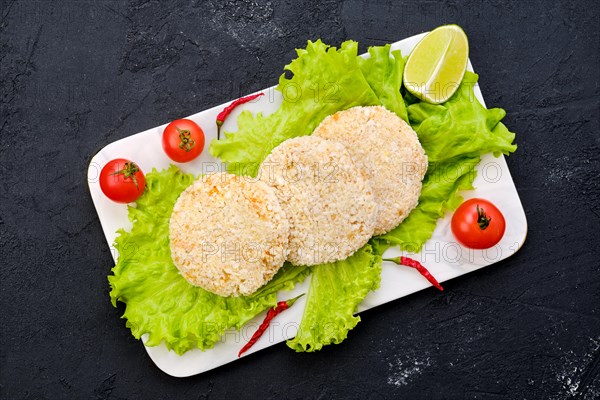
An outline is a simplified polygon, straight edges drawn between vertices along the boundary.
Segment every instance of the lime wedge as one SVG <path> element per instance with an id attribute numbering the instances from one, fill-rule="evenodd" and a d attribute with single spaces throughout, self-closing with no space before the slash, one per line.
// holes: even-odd
<path id="1" fill-rule="evenodd" d="M 435 29 L 425 36 L 416 46 L 409 57 L 404 70 L 404 84 L 408 91 L 420 99 L 429 103 L 438 104 L 445 102 L 454 94 L 463 78 L 467 66 L 469 50 L 468 39 L 463 30 L 457 25 L 444 25 Z"/>

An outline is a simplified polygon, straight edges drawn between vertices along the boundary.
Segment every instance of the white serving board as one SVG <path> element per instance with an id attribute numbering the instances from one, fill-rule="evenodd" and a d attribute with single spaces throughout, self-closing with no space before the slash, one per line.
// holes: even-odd
<path id="1" fill-rule="evenodd" d="M 469 250 L 458 245 L 454 239 L 450 229 L 451 213 L 439 221 L 432 237 L 424 246 L 420 254 L 405 254 L 423 262 L 440 283 L 493 264 L 512 255 L 522 246 L 527 234 L 527 223 L 524 211 L 504 157 L 495 158 L 490 154 L 484 156 L 476 169 L 478 173 L 474 183 L 476 189 L 463 193 L 464 198 L 483 197 L 495 203 L 505 216 L 507 223 L 505 235 L 496 247 L 482 251 Z M 166 124 L 133 135 L 107 145 L 92 158 L 88 172 L 88 181 L 91 195 L 108 244 L 116 261 L 117 253 L 113 246 L 118 228 L 131 229 L 126 206 L 112 202 L 102 194 L 98 181 L 100 170 L 110 159 L 123 158 L 134 160 L 146 174 L 154 168 L 163 169 L 173 163 L 184 171 L 195 175 L 224 169 L 223 165 L 209 154 L 208 145 L 216 136 L 215 116 L 230 102 L 187 117 L 200 125 L 206 134 L 206 148 L 199 158 L 187 164 L 174 163 L 164 154 L 161 144 L 161 136 Z M 238 331 L 229 330 L 214 348 L 203 352 L 196 349 L 179 356 L 162 344 L 155 347 L 146 347 L 147 352 L 159 369 L 172 376 L 185 377 L 201 373 L 238 359 L 237 354 L 263 320 L 264 312 Z M 369 294 L 359 307 L 359 312 L 400 298 L 431 286 L 416 270 L 384 262 L 380 289 Z M 301 298 L 293 307 L 277 317 L 263 336 L 243 357 L 295 336 L 305 306 L 305 298 Z M 282 100 L 281 95 L 273 87 L 264 90 L 265 94 L 259 100 L 240 107 L 231 114 L 223 127 L 225 131 L 235 131 L 237 127 L 237 117 L 242 110 L 261 111 L 265 114 L 275 112 Z M 401 50 L 403 55 L 408 55 L 425 33 L 392 44 L 392 50 Z M 284 300 L 308 291 L 310 277 L 296 287 L 293 291 L 281 293 L 279 299 Z M 391 248 L 385 254 L 386 258 L 402 254 L 397 248 Z M 478 84 L 474 89 L 477 99 L 485 106 Z M 472 71 L 471 62 L 467 68 Z M 432 291 L 431 296 L 438 294 Z"/>

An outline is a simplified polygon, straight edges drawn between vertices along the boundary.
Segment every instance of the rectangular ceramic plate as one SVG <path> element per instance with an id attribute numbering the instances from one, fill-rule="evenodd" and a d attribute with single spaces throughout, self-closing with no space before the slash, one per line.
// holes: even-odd
<path id="1" fill-rule="evenodd" d="M 412 256 L 424 263 L 436 278 L 442 282 L 493 264 L 514 254 L 523 244 L 527 231 L 526 217 L 506 163 L 504 157 L 495 158 L 486 154 L 476 168 L 475 190 L 463 193 L 465 198 L 482 197 L 490 200 L 502 210 L 508 223 L 504 237 L 497 246 L 486 251 L 470 251 L 457 245 L 450 231 L 450 214 L 439 221 L 432 237 L 425 245 L 421 253 Z M 127 216 L 127 207 L 108 200 L 101 192 L 98 181 L 99 172 L 106 162 L 115 158 L 123 158 L 135 160 L 144 172 L 150 172 L 152 168 L 165 169 L 173 162 L 165 156 L 161 146 L 161 136 L 166 124 L 136 134 L 109 144 L 92 158 L 88 172 L 89 188 L 108 244 L 113 250 L 113 256 L 116 260 L 117 255 L 112 246 L 119 228 L 130 229 L 131 224 Z M 172 376 L 183 377 L 198 374 L 236 360 L 238 351 L 253 333 L 264 317 L 263 313 L 243 327 L 240 332 L 228 331 L 214 348 L 206 351 L 193 350 L 179 356 L 164 346 L 146 347 L 149 356 L 161 370 Z M 380 289 L 369 294 L 359 307 L 359 312 L 403 297 L 429 287 L 429 283 L 416 270 L 384 263 Z M 303 297 L 289 310 L 277 317 L 270 329 L 253 347 L 246 356 L 294 336 L 300 323 L 305 302 Z M 236 109 L 225 124 L 224 131 L 235 131 L 237 117 L 242 109 L 269 114 L 279 107 L 283 97 L 271 87 L 258 101 Z M 187 117 L 200 125 L 206 134 L 207 147 L 211 140 L 216 138 L 215 118 L 227 103 Z M 213 158 L 206 149 L 198 159 L 186 164 L 175 164 L 184 171 L 196 175 L 224 168 L 219 161 Z M 403 55 L 408 55 L 425 33 L 392 44 L 392 50 L 401 50 Z M 283 293 L 279 300 L 307 292 L 310 279 L 306 280 L 292 291 Z M 401 251 L 393 247 L 386 252 L 385 257 L 399 256 Z M 478 100 L 485 106 L 480 90 L 477 85 L 474 89 Z"/>

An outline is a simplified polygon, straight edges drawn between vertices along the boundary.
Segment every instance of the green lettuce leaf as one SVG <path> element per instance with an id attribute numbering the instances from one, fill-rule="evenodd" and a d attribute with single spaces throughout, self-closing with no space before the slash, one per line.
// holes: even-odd
<path id="1" fill-rule="evenodd" d="M 303 317 L 295 338 L 286 342 L 289 347 L 299 352 L 311 352 L 319 350 L 325 345 L 341 343 L 347 336 L 348 331 L 354 328 L 361 318 L 355 315 L 358 306 L 369 292 L 378 288 L 380 283 L 382 259 L 379 255 L 374 254 L 370 245 L 366 245 L 353 255 L 345 260 L 313 267 L 311 281 Z"/>
<path id="2" fill-rule="evenodd" d="M 516 135 L 511 132 L 500 122 L 506 114 L 503 109 L 495 108 L 489 110 L 482 106 L 476 98 L 473 89 L 478 79 L 478 74 L 467 71 L 457 91 L 447 102 L 440 105 L 434 105 L 424 102 L 418 102 L 408 106 L 409 122 L 418 135 L 430 162 L 439 162 L 463 155 L 492 153 L 497 156 L 503 153 L 507 155 L 515 151 L 517 146 L 512 143 Z"/>
<path id="3" fill-rule="evenodd" d="M 237 174 L 255 176 L 260 164 L 272 149 L 287 139 L 311 134 L 324 118 L 338 111 L 357 106 L 379 105 L 383 104 L 407 121 L 406 107 L 400 93 L 404 63 L 399 51 L 390 52 L 390 45 L 370 48 L 371 59 L 365 60 L 357 56 L 358 43 L 354 41 L 345 41 L 338 50 L 319 41 L 313 42 L 309 41 L 306 49 L 297 50 L 298 57 L 283 68 L 294 75 L 288 79 L 285 73 L 281 75 L 277 89 L 283 96 L 283 101 L 280 107 L 272 114 L 265 116 L 261 113 L 254 115 L 248 111 L 242 112 L 238 118 L 238 132 L 226 132 L 223 140 L 213 140 L 210 145 L 210 151 L 213 156 L 227 162 L 229 171 Z"/>
<path id="4" fill-rule="evenodd" d="M 370 57 L 365 59 L 359 57 L 358 60 L 361 70 L 367 81 L 383 105 L 389 110 L 397 114 L 399 117 L 408 122 L 408 116 L 405 103 L 400 91 L 402 84 L 403 74 L 405 62 L 399 50 L 389 52 L 392 45 L 388 45 L 382 46 L 375 46 L 368 49 Z"/>
<path id="5" fill-rule="evenodd" d="M 226 329 L 233 328 L 238 329 L 248 321 L 266 309 L 276 304 L 278 291 L 291 289 L 308 275 L 310 269 L 287 266 L 281 269 L 270 282 L 253 295 L 246 297 L 221 297 L 189 284 L 180 274 L 172 262 L 169 244 L 169 218 L 175 202 L 182 191 L 193 182 L 194 176 L 182 173 L 175 165 L 161 172 L 154 170 L 146 176 L 147 189 L 137 202 L 137 207 L 129 207 L 129 218 L 134 223 L 130 233 L 120 229 L 115 245 L 119 252 L 119 258 L 108 279 L 111 287 L 110 295 L 113 306 L 119 301 L 127 304 L 123 318 L 127 319 L 126 326 L 131 329 L 133 336 L 139 339 L 144 334 L 148 334 L 146 345 L 155 346 L 164 341 L 167 347 L 179 354 L 196 347 L 203 350 L 214 346 Z"/>

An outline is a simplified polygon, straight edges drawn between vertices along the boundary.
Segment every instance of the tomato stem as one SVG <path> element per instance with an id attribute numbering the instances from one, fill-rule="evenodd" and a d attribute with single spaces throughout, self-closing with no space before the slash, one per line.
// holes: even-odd
<path id="1" fill-rule="evenodd" d="M 139 167 L 134 163 L 132 162 L 126 162 L 123 169 L 117 171 L 109 175 L 124 175 L 124 179 L 131 178 L 136 186 L 136 189 L 140 190 L 139 189 L 138 182 L 135 176 L 136 173 L 140 171 Z"/>
<path id="2" fill-rule="evenodd" d="M 191 132 L 188 130 L 183 130 L 176 126 L 175 127 L 179 133 L 180 143 L 178 148 L 182 149 L 187 152 L 191 151 L 194 146 L 195 146 L 195 142 L 191 137 Z"/>
<path id="3" fill-rule="evenodd" d="M 489 225 L 492 219 L 492 218 L 487 216 L 484 209 L 479 207 L 479 205 L 476 205 L 478 217 L 477 222 L 481 230 L 485 230 Z"/>

